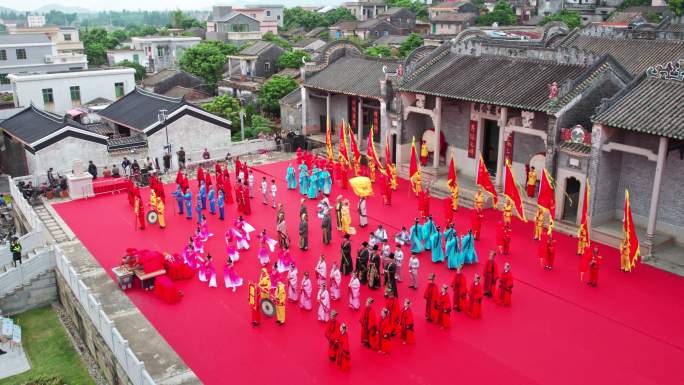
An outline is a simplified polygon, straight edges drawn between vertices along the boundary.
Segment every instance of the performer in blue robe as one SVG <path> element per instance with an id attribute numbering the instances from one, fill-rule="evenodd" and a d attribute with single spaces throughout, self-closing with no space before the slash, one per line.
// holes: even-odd
<path id="1" fill-rule="evenodd" d="M 424 250 L 422 236 L 422 228 L 419 223 L 419 219 L 416 219 L 414 225 L 410 228 L 410 232 L 409 237 L 411 245 L 411 252 L 416 254 L 420 253 Z"/>
<path id="2" fill-rule="evenodd" d="M 431 248 L 431 244 L 430 240 L 432 239 L 432 235 L 437 231 L 431 215 L 430 215 L 426 221 L 422 226 L 422 239 L 427 241 L 425 244 L 425 250 L 430 250 Z"/>
<path id="3" fill-rule="evenodd" d="M 206 210 L 206 186 L 204 181 L 202 181 L 201 184 L 199 191 L 198 201 L 201 202 L 201 206 L 202 210 Z"/>
<path id="4" fill-rule="evenodd" d="M 444 241 L 445 245 L 448 245 L 449 241 L 454 237 L 456 232 L 455 233 L 454 225 L 452 222 L 444 232 Z M 447 252 L 447 256 L 448 258 L 448 254 Z"/>
<path id="5" fill-rule="evenodd" d="M 432 251 L 432 262 L 443 262 L 445 259 L 442 236 L 441 232 L 439 231 L 439 227 L 437 227 L 435 232 L 432 233 L 430 240 Z"/>
<path id="6" fill-rule="evenodd" d="M 184 195 L 184 197 L 183 195 L 186 212 L 186 218 L 190 220 L 192 219 L 192 195 L 190 191 L 190 189 L 188 189 Z"/>
<path id="7" fill-rule="evenodd" d="M 294 168 L 290 163 L 287 169 L 286 179 L 287 183 L 287 188 L 292 190 L 296 189 L 297 182 L 296 179 L 295 170 Z"/>
<path id="8" fill-rule="evenodd" d="M 184 195 L 182 192 L 181 186 L 179 185 L 178 185 L 176 190 L 172 194 L 175 198 L 177 202 L 179 214 L 183 216 L 183 207 Z"/>
<path id="9" fill-rule="evenodd" d="M 306 167 L 306 165 L 302 164 L 301 166 L 300 164 L 299 183 L 299 191 L 301 195 L 306 195 L 308 191 L 309 180 L 309 176 L 308 171 Z"/>
<path id="10" fill-rule="evenodd" d="M 322 187 L 323 192 L 326 196 L 330 194 L 331 193 L 332 183 L 332 178 L 329 171 L 325 170 L 321 173 L 323 174 L 323 189 Z"/>
<path id="11" fill-rule="evenodd" d="M 309 181 L 307 194 L 309 199 L 316 199 L 318 194 L 318 172 L 316 168 L 314 166 L 313 171 Z"/>
<path id="12" fill-rule="evenodd" d="M 209 191 L 208 196 L 210 213 L 214 216 L 216 209 L 216 193 L 214 187 L 212 186 Z"/>
<path id="13" fill-rule="evenodd" d="M 224 207 L 225 205 L 225 198 L 223 190 L 219 190 L 218 197 L 218 202 L 219 218 L 220 220 L 224 220 L 225 211 Z"/>
<path id="14" fill-rule="evenodd" d="M 195 209 L 196 215 L 197 213 L 198 224 L 202 223 L 201 222 L 202 216 L 202 211 L 203 209 L 200 200 L 198 199 L 196 203 Z"/>
<path id="15" fill-rule="evenodd" d="M 467 234 L 462 238 L 461 243 L 461 257 L 459 257 L 459 262 L 467 264 L 474 264 L 478 263 L 478 258 L 474 246 L 474 239 L 472 234 L 472 230 L 469 230 Z"/>
<path id="16" fill-rule="evenodd" d="M 446 249 L 447 265 L 448 269 L 455 269 L 458 267 L 462 266 L 462 261 L 459 265 L 459 257 L 460 253 L 459 244 L 459 240 L 458 236 L 454 231 L 452 236 L 450 238 L 446 243 Z M 446 234 L 445 237 L 446 240 Z"/>

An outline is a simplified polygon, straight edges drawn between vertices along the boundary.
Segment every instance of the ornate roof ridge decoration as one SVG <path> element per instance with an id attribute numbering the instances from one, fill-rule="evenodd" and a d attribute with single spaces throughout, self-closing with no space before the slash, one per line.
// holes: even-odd
<path id="1" fill-rule="evenodd" d="M 351 41 L 342 39 L 343 40 L 336 40 L 328 43 L 321 48 L 318 57 L 313 62 L 307 63 L 304 68 L 307 73 L 312 72 L 317 72 L 325 68 L 338 58 L 334 55 L 340 50 L 344 50 L 362 55 L 362 51 L 360 47 Z"/>
<path id="2" fill-rule="evenodd" d="M 665 80 L 684 81 L 684 70 L 681 63 L 684 62 L 684 58 L 679 61 L 674 61 L 649 67 L 646 71 L 646 76 L 652 78 L 657 78 Z"/>

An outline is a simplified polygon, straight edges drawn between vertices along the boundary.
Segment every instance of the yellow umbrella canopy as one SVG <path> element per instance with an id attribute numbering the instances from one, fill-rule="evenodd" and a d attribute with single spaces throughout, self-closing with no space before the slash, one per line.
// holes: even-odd
<path id="1" fill-rule="evenodd" d="M 353 178 L 349 179 L 349 183 L 351 186 L 353 191 L 357 196 L 362 197 L 367 197 L 373 195 L 373 192 L 371 180 L 367 177 L 362 176 L 358 176 Z"/>

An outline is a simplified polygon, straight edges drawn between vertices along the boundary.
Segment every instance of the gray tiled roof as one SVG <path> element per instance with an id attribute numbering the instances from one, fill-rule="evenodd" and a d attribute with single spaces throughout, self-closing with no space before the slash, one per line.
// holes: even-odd
<path id="1" fill-rule="evenodd" d="M 0 45 L 9 44 L 25 44 L 46 43 L 50 43 L 50 39 L 45 34 L 41 33 L 30 33 L 26 34 L 0 34 Z"/>
<path id="2" fill-rule="evenodd" d="M 418 68 L 403 81 L 399 88 L 401 90 L 470 101 L 495 104 L 504 106 L 542 111 L 548 111 L 548 85 L 554 82 L 562 85 L 565 80 L 577 78 L 586 68 L 582 65 L 560 64 L 555 62 L 526 59 L 519 59 L 501 56 L 466 56 L 449 53 L 446 57 Z"/>
<path id="3" fill-rule="evenodd" d="M 684 41 L 666 40 L 624 39 L 599 38 L 574 34 L 560 44 L 565 47 L 575 47 L 598 54 L 608 53 L 613 57 L 633 75 L 638 75 L 645 71 L 648 67 L 655 65 L 669 62 L 684 57 Z"/>
<path id="4" fill-rule="evenodd" d="M 684 81 L 674 80 L 667 80 L 643 76 L 623 92 L 619 93 L 611 102 L 610 106 L 593 117 L 592 121 L 614 127 L 682 140 L 684 136 Z"/>
<path id="5" fill-rule="evenodd" d="M 30 144 L 47 136 L 61 129 L 67 125 L 64 121 L 63 117 L 40 110 L 32 106 L 30 106 L 1 123 L 0 127 L 12 135 L 25 143 Z"/>
<path id="6" fill-rule="evenodd" d="M 329 65 L 324 69 L 303 82 L 306 87 L 314 88 L 326 91 L 336 92 L 344 94 L 378 98 L 381 96 L 380 91 L 380 84 L 379 80 L 384 77 L 383 66 L 387 66 L 388 71 L 395 71 L 399 63 L 397 62 L 377 60 L 361 57 L 346 56 L 341 58 Z"/>
<path id="7" fill-rule="evenodd" d="M 166 109 L 168 115 L 185 104 L 182 99 L 163 96 L 137 88 L 135 89 L 103 110 L 99 112 L 100 116 L 106 119 L 125 126 L 139 130 L 143 130 L 158 121 L 158 114 L 160 109 Z"/>
<path id="8" fill-rule="evenodd" d="M 408 35 L 385 35 L 387 36 L 382 36 L 377 39 L 372 43 L 375 45 L 399 45 L 401 44 L 408 39 Z"/>
<path id="9" fill-rule="evenodd" d="M 237 56 L 257 56 L 276 45 L 272 42 L 262 41 L 258 41 L 251 45 L 241 50 Z"/>
<path id="10" fill-rule="evenodd" d="M 294 106 L 301 102 L 301 88 L 299 87 L 297 88 L 287 95 L 280 99 L 280 104 Z"/>

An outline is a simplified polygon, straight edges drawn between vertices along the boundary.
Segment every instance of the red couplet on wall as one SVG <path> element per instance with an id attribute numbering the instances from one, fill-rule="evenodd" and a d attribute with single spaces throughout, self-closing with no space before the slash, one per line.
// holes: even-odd
<path id="1" fill-rule="evenodd" d="M 477 130 L 478 124 L 476 120 L 471 120 L 470 123 L 469 128 L 468 151 L 468 157 L 474 159 L 476 156 L 477 134 Z"/>

